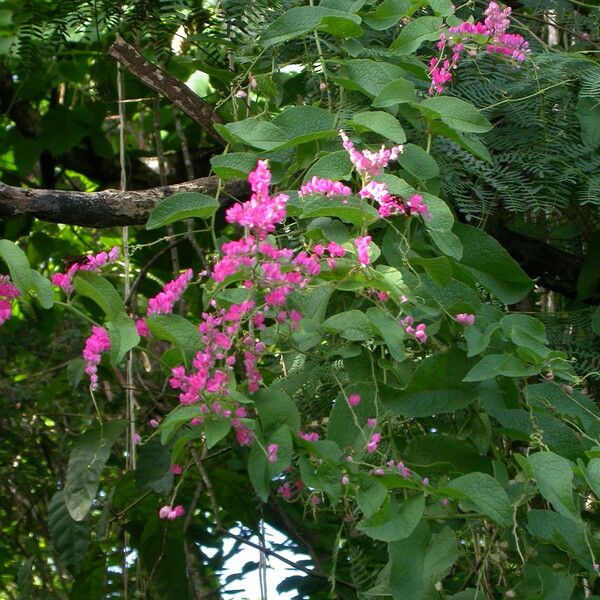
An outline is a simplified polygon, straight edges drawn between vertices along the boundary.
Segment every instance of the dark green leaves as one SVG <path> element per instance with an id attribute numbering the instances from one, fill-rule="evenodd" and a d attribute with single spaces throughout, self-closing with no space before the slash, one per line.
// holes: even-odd
<path id="1" fill-rule="evenodd" d="M 379 511 L 359 523 L 356 528 L 374 539 L 390 542 L 406 538 L 411 534 L 419 522 L 423 514 L 425 504 L 423 495 L 416 495 L 408 498 L 399 506 L 396 500 L 391 495 Z"/>
<path id="2" fill-rule="evenodd" d="M 52 497 L 48 506 L 48 527 L 53 544 L 60 557 L 62 564 L 72 573 L 76 573 L 83 563 L 86 557 L 90 536 L 90 517 L 75 521 L 67 510 L 64 491 L 58 491 Z"/>
<path id="3" fill-rule="evenodd" d="M 409 599 L 422 600 L 436 597 L 435 583 L 442 578 L 450 569 L 459 556 L 454 532 L 448 527 L 433 535 L 426 521 L 422 521 L 409 537 L 389 544 L 389 552 L 391 563 L 390 592 L 394 600 L 405 600 Z"/>
<path id="4" fill-rule="evenodd" d="M 410 54 L 416 50 L 426 41 L 438 39 L 442 22 L 441 18 L 424 16 L 416 19 L 404 26 L 399 35 L 394 41 L 390 47 L 390 49 L 402 54 Z"/>
<path id="5" fill-rule="evenodd" d="M 532 467 L 535 480 L 542 495 L 563 516 L 573 519 L 578 517 L 578 512 L 574 503 L 572 491 L 573 473 L 569 462 L 564 458 L 551 452 L 537 452 L 529 456 L 529 463 Z"/>
<path id="6" fill-rule="evenodd" d="M 359 226 L 365 226 L 379 220 L 378 212 L 370 205 L 354 196 L 346 197 L 329 197 L 314 195 L 310 195 L 296 198 L 292 197 L 288 203 L 288 214 L 301 218 L 332 217 L 336 217 L 343 221 Z"/>
<path id="7" fill-rule="evenodd" d="M 447 96 L 436 96 L 423 101 L 421 105 L 425 108 L 436 113 L 439 118 L 445 123 L 457 131 L 475 133 L 484 133 L 491 130 L 493 126 L 481 113 L 477 108 L 470 103 L 455 97 Z"/>
<path id="8" fill-rule="evenodd" d="M 487 288 L 506 304 L 514 304 L 523 298 L 532 287 L 533 283 L 518 264 L 498 242 L 482 230 L 468 225 L 456 224 L 454 231 L 458 236 L 464 248 L 461 264 L 465 265 L 476 280 Z"/>
<path id="9" fill-rule="evenodd" d="M 416 369 L 410 382 L 406 388 L 402 390 L 386 386 L 381 389 L 382 400 L 386 407 L 395 414 L 411 417 L 422 417 L 451 412 L 467 406 L 479 396 L 479 390 L 477 386 L 462 381 L 469 364 L 464 353 L 456 348 L 445 353 L 434 354 L 423 360 Z"/>
<path id="10" fill-rule="evenodd" d="M 387 112 L 381 111 L 369 111 L 355 114 L 352 118 L 352 123 L 357 130 L 365 129 L 376 133 L 390 140 L 395 143 L 402 143 L 406 141 L 406 134 L 397 119 Z"/>
<path id="11" fill-rule="evenodd" d="M 89 430 L 74 441 L 68 465 L 64 493 L 66 506 L 72 518 L 76 521 L 82 521 L 88 513 L 97 492 L 101 473 L 110 454 L 112 446 L 125 427 L 125 421 L 111 421 L 105 423 L 100 427 Z"/>
<path id="12" fill-rule="evenodd" d="M 199 218 L 206 219 L 211 217 L 219 208 L 219 203 L 215 198 L 196 192 L 186 192 L 173 195 L 160 202 L 152 211 L 146 225 L 146 229 L 151 230 L 161 227 L 179 220 L 190 218 Z"/>
<path id="13" fill-rule="evenodd" d="M 5 261 L 8 266 L 12 281 L 22 294 L 27 292 L 33 283 L 31 271 L 26 255 L 17 245 L 12 242 L 4 239 L 0 241 L 0 257 Z"/>
<path id="14" fill-rule="evenodd" d="M 452 481 L 448 484 L 449 488 L 456 491 L 473 507 L 488 516 L 501 525 L 505 526 L 509 526 L 512 521 L 512 508 L 507 494 L 503 487 L 492 477 L 484 473 L 474 472 L 462 476 Z"/>
<path id="15" fill-rule="evenodd" d="M 172 314 L 155 314 L 148 317 L 147 321 L 149 329 L 154 336 L 159 339 L 169 341 L 180 351 L 182 361 L 190 361 L 202 345 L 202 340 L 198 328 L 189 321 L 178 315 Z"/>
<path id="16" fill-rule="evenodd" d="M 361 19 L 354 14 L 319 6 L 303 6 L 292 8 L 272 22 L 259 38 L 263 46 L 270 46 L 282 43 L 316 30 L 322 31 L 340 37 L 358 37 L 364 34 L 360 25 Z"/>

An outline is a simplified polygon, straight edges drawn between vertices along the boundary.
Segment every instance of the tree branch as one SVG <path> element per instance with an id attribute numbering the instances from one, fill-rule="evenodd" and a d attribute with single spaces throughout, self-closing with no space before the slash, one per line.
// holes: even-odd
<path id="1" fill-rule="evenodd" d="M 41 189 L 24 189 L 10 186 L 0 182 L 0 220 L 18 216 L 31 216 L 47 222 L 69 224 L 95 228 L 142 224 L 146 222 L 151 211 L 161 200 L 176 193 L 185 192 L 200 192 L 213 197 L 217 193 L 218 178 L 213 176 L 164 187 L 159 187 L 142 190 L 123 191 L 110 189 L 96 192 L 87 192 Z M 233 198 L 245 199 L 249 191 L 247 181 L 235 179 L 225 183 L 224 193 Z"/>
<path id="2" fill-rule="evenodd" d="M 118 35 L 107 53 L 142 82 L 165 97 L 174 105 L 195 121 L 224 147 L 227 143 L 214 128 L 214 123 L 224 123 L 221 118 L 208 103 L 194 93 L 191 89 L 165 70 L 148 60 L 133 46 Z"/>

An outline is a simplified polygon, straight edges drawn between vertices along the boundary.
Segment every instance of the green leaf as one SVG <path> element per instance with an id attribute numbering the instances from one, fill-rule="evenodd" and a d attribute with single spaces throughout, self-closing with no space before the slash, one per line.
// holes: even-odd
<path id="1" fill-rule="evenodd" d="M 340 337 L 353 341 L 361 341 L 373 338 L 373 333 L 369 319 L 366 314 L 358 310 L 351 310 L 338 313 L 328 318 L 323 324 L 323 328 L 327 331 L 340 335 Z"/>
<path id="2" fill-rule="evenodd" d="M 340 84 L 349 89 L 360 91 L 371 98 L 375 98 L 388 83 L 405 75 L 405 71 L 399 67 L 390 63 L 375 61 L 368 59 L 355 59 L 347 61 L 343 64 L 343 70 L 342 74 L 338 79 Z"/>
<path id="3" fill-rule="evenodd" d="M 137 332 L 135 324 L 132 319 L 128 317 L 124 312 L 113 317 L 106 325 L 109 332 L 111 342 L 110 357 L 111 365 L 115 366 L 119 364 L 127 352 L 136 346 L 139 342 L 140 338 Z"/>
<path id="4" fill-rule="evenodd" d="M 469 503 L 501 525 L 508 526 L 512 523 L 512 508 L 507 494 L 503 487 L 493 477 L 484 473 L 474 472 L 462 476 L 449 482 L 447 485 L 450 489 L 458 491 Z"/>
<path id="5" fill-rule="evenodd" d="M 357 130 L 366 129 L 374 132 L 395 143 L 402 143 L 406 141 L 406 134 L 397 119 L 387 112 L 381 111 L 368 111 L 353 115 L 351 123 L 355 125 Z"/>
<path id="6" fill-rule="evenodd" d="M 405 144 L 403 152 L 398 155 L 398 163 L 415 178 L 423 182 L 439 176 L 439 168 L 435 159 L 422 148 L 414 144 Z"/>
<path id="7" fill-rule="evenodd" d="M 421 194 L 432 218 L 425 218 L 424 223 L 432 240 L 439 249 L 447 255 L 458 260 L 462 259 L 463 251 L 463 246 L 459 238 L 452 230 L 455 222 L 452 212 L 446 203 L 439 198 L 431 194 L 423 192 Z"/>
<path id="8" fill-rule="evenodd" d="M 388 488 L 377 478 L 364 474 L 360 474 L 360 481 L 356 496 L 357 504 L 365 519 L 377 513 L 388 496 Z"/>
<path id="9" fill-rule="evenodd" d="M 0 242 L 0 256 L 6 263 L 9 269 L 10 275 L 12 281 L 22 294 L 26 293 L 30 288 L 33 282 L 32 270 L 25 254 L 16 244 L 8 240 L 2 239 Z"/>
<path id="10" fill-rule="evenodd" d="M 445 17 L 453 14 L 455 10 L 455 6 L 453 4 L 451 0 L 427 0 L 429 5 L 436 15 Z"/>
<path id="11" fill-rule="evenodd" d="M 285 393 L 273 385 L 268 389 L 261 389 L 255 395 L 256 408 L 264 431 L 267 432 L 286 424 L 294 435 L 300 430 L 301 422 L 301 417 L 295 402 Z"/>
<path id="12" fill-rule="evenodd" d="M 391 45 L 390 49 L 402 54 L 410 54 L 414 52 L 426 41 L 438 40 L 442 24 L 442 18 L 426 16 L 415 19 L 402 28 L 401 32 Z"/>
<path id="13" fill-rule="evenodd" d="M 67 470 L 64 492 L 66 506 L 72 518 L 76 521 L 82 521 L 89 512 L 98 489 L 101 473 L 110 454 L 112 446 L 127 424 L 123 421 L 111 421 L 104 423 L 100 427 L 89 430 L 76 439 L 73 444 Z"/>
<path id="14" fill-rule="evenodd" d="M 310 195 L 301 197 L 291 197 L 287 205 L 289 215 L 301 218 L 336 217 L 345 222 L 350 223 L 359 227 L 366 226 L 380 219 L 377 210 L 364 201 L 354 196 L 327 197 L 319 195 Z"/>
<path id="15" fill-rule="evenodd" d="M 374 10 L 367 13 L 364 17 L 364 21 L 373 29 L 377 31 L 383 31 L 397 24 L 402 17 L 406 15 L 411 4 L 410 0 L 383 0 Z"/>
<path id="16" fill-rule="evenodd" d="M 575 505 L 572 493 L 573 473 L 569 461 L 555 453 L 543 451 L 531 454 L 528 459 L 533 471 L 534 477 L 542 496 L 551 503 L 555 510 L 567 518 L 578 519 L 579 513 Z"/>
<path id="17" fill-rule="evenodd" d="M 32 286 L 36 292 L 36 296 L 42 308 L 47 309 L 51 308 L 53 305 L 53 300 L 54 294 L 51 282 L 37 271 L 31 268 Z"/>
<path id="18" fill-rule="evenodd" d="M 146 230 L 152 230 L 170 224 L 176 221 L 192 218 L 208 219 L 219 209 L 219 203 L 215 198 L 196 192 L 182 192 L 169 197 L 161 201 L 152 211 L 146 224 Z"/>
<path id="19" fill-rule="evenodd" d="M 271 123 L 266 121 L 262 121 L 255 117 L 251 117 L 244 120 L 232 122 L 225 125 L 215 124 L 214 127 L 225 140 L 234 144 L 241 143 L 263 150 L 271 150 L 283 144 L 286 140 L 284 132 L 276 126 Z"/>
<path id="20" fill-rule="evenodd" d="M 462 381 L 463 377 L 469 367 L 469 362 L 464 353 L 456 348 L 443 353 L 436 353 L 422 360 L 417 367 L 411 380 L 407 387 L 403 390 L 386 386 L 379 386 L 383 403 L 392 413 L 410 417 L 422 417 L 451 412 L 467 406 L 479 397 L 480 393 L 479 387 Z"/>
<path id="21" fill-rule="evenodd" d="M 295 38 L 300 37 L 314 30 L 322 31 L 338 37 L 360 37 L 364 33 L 360 26 L 361 18 L 351 13 L 336 10 L 321 6 L 303 6 L 292 8 L 273 21 L 261 35 L 258 41 L 266 47 L 282 43 Z"/>
<path id="22" fill-rule="evenodd" d="M 210 160 L 211 165 L 216 175 L 224 179 L 239 178 L 246 178 L 251 171 L 255 168 L 259 157 L 256 154 L 243 152 L 233 152 L 235 153 L 224 154 L 213 156 Z"/>
<path id="23" fill-rule="evenodd" d="M 286 141 L 278 146 L 276 150 L 284 149 L 290 147 L 315 140 L 337 136 L 338 132 L 334 129 L 335 123 L 335 118 L 329 111 L 316 107 L 304 105 L 302 106 L 295 106 L 287 108 L 272 120 L 272 124 L 279 128 L 282 132 Z"/>
<path id="24" fill-rule="evenodd" d="M 218 417 L 207 418 L 206 417 L 203 424 L 206 438 L 206 445 L 208 449 L 212 448 L 228 434 L 231 429 L 231 420 L 226 418 Z"/>
<path id="25" fill-rule="evenodd" d="M 508 377 L 525 377 L 533 375 L 539 372 L 540 368 L 527 364 L 512 354 L 494 354 L 483 357 L 465 376 L 464 382 L 478 382 L 494 378 L 500 375 Z"/>
<path id="26" fill-rule="evenodd" d="M 404 78 L 399 78 L 390 82 L 383 87 L 373 101 L 374 108 L 385 108 L 403 103 L 415 103 L 417 99 L 415 91 L 415 85 L 410 81 Z"/>
<path id="27" fill-rule="evenodd" d="M 171 448 L 162 444 L 161 440 L 157 437 L 154 437 L 138 448 L 135 474 L 135 483 L 138 490 L 149 488 L 161 495 L 166 496 L 169 494 L 172 487 L 174 476 L 170 471 L 171 461 Z"/>
<path id="28" fill-rule="evenodd" d="M 262 501 L 266 502 L 269 496 L 270 490 L 269 464 L 264 450 L 255 442 L 252 446 L 249 456 L 247 466 L 250 481 L 256 492 Z"/>
<path id="29" fill-rule="evenodd" d="M 595 333 L 600 335 L 600 307 L 598 307 L 594 312 L 593 317 L 592 315 L 591 325 L 592 329 Z"/>
<path id="30" fill-rule="evenodd" d="M 340 180 L 347 180 L 351 178 L 354 168 L 349 158 L 348 154 L 344 149 L 336 152 L 329 153 L 317 160 L 310 168 L 307 172 L 303 181 L 306 182 L 314 176 L 325 178 L 335 181 Z"/>
<path id="31" fill-rule="evenodd" d="M 422 521 L 408 538 L 390 543 L 389 552 L 391 563 L 390 592 L 394 600 L 429 600 L 439 596 L 435 589 L 436 582 L 442 579 L 459 557 L 455 534 L 449 527 L 445 527 L 438 534 L 432 534 L 428 522 Z"/>
<path id="32" fill-rule="evenodd" d="M 498 242 L 482 230 L 468 225 L 456 223 L 454 229 L 463 246 L 463 255 L 460 263 L 467 267 L 476 280 L 492 292 L 503 302 L 507 304 L 514 304 L 528 294 L 534 284 L 518 264 Z"/>
<path id="33" fill-rule="evenodd" d="M 590 487 L 598 499 L 600 499 L 600 458 L 592 458 L 586 467 L 585 472 L 585 477 Z"/>
<path id="34" fill-rule="evenodd" d="M 72 518 L 65 503 L 65 491 L 58 491 L 51 498 L 48 507 L 48 529 L 54 546 L 64 566 L 72 573 L 77 573 L 85 560 L 89 544 L 91 524 L 89 516 L 77 521 Z"/>
<path id="35" fill-rule="evenodd" d="M 486 146 L 476 134 L 466 133 L 457 131 L 440 121 L 434 121 L 430 123 L 432 133 L 436 135 L 440 135 L 448 138 L 456 143 L 461 147 L 477 157 L 493 165 L 491 156 Z"/>
<path id="36" fill-rule="evenodd" d="M 372 329 L 378 333 L 384 341 L 393 359 L 399 362 L 403 361 L 405 357 L 404 346 L 404 331 L 398 321 L 392 317 L 385 311 L 377 307 L 372 307 L 367 310 L 367 316 L 372 326 Z"/>
<path id="37" fill-rule="evenodd" d="M 388 496 L 387 500 L 380 510 L 357 524 L 357 529 L 373 539 L 390 542 L 407 538 L 414 530 L 423 515 L 425 503 L 423 495 L 416 495 L 408 498 L 399 507 L 393 496 Z"/>
<path id="38" fill-rule="evenodd" d="M 194 404 L 195 405 L 178 405 L 162 422 L 158 430 L 161 435 L 161 444 L 167 444 L 169 441 L 181 427 L 183 425 L 189 422 L 193 419 L 201 416 L 199 406 Z"/>
<path id="39" fill-rule="evenodd" d="M 453 472 L 466 473 L 477 471 L 492 474 L 492 468 L 489 460 L 474 450 L 469 441 L 441 434 L 430 434 L 412 438 L 409 442 L 402 454 L 404 462 L 418 470 L 434 471 L 445 473 Z"/>
<path id="40" fill-rule="evenodd" d="M 125 311 L 123 300 L 117 291 L 109 281 L 97 273 L 90 271 L 83 271 L 79 270 L 74 279 L 74 289 L 78 294 L 89 298 L 97 304 L 103 311 L 109 320 L 118 319 Z"/>
<path id="41" fill-rule="evenodd" d="M 186 319 L 177 314 L 153 314 L 147 318 L 148 327 L 154 337 L 161 340 L 170 341 L 181 352 L 182 360 L 187 362 L 191 360 L 202 346 L 202 338 L 196 326 Z"/>
<path id="42" fill-rule="evenodd" d="M 600 283 L 600 233 L 597 233 L 592 236 L 587 245 L 587 251 L 583 261 L 577 282 L 577 294 L 578 300 L 584 300 L 592 296 Z"/>
<path id="43" fill-rule="evenodd" d="M 493 126 L 481 113 L 474 105 L 461 99 L 449 96 L 436 96 L 422 101 L 421 106 L 428 110 L 435 112 L 441 120 L 449 126 L 458 131 L 472 133 L 484 133 L 491 130 Z"/>

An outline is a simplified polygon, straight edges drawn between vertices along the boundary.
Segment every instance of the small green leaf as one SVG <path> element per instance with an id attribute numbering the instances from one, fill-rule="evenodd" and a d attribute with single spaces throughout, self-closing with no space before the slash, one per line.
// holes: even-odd
<path id="1" fill-rule="evenodd" d="M 383 0 L 374 10 L 367 13 L 364 17 L 364 21 L 373 29 L 377 31 L 383 31 L 397 24 L 403 16 L 405 16 L 411 4 L 410 0 Z"/>
<path id="2" fill-rule="evenodd" d="M 206 438 L 206 445 L 209 449 L 213 447 L 227 435 L 231 429 L 231 420 L 226 418 L 218 417 L 214 417 L 210 418 L 205 418 L 203 425 Z"/>
<path id="3" fill-rule="evenodd" d="M 539 372 L 540 368 L 527 364 L 512 354 L 494 354 L 483 357 L 465 376 L 464 382 L 478 382 L 494 378 L 500 375 L 508 377 L 525 377 L 533 375 Z"/>
<path id="4" fill-rule="evenodd" d="M 224 179 L 239 178 L 246 178 L 251 171 L 255 168 L 259 157 L 256 154 L 243 152 L 233 152 L 235 153 L 223 154 L 214 156 L 209 160 L 214 171 L 217 176 Z"/>
<path id="5" fill-rule="evenodd" d="M 442 22 L 442 18 L 426 16 L 415 19 L 404 26 L 399 35 L 390 46 L 390 49 L 402 54 L 410 54 L 414 52 L 426 41 L 431 41 L 439 38 Z"/>
<path id="6" fill-rule="evenodd" d="M 170 471 L 171 461 L 171 448 L 162 444 L 158 437 L 154 437 L 143 445 L 139 447 L 137 454 L 137 461 L 135 473 L 135 483 L 138 490 L 149 488 L 153 490 L 157 493 L 166 496 L 169 494 L 172 487 L 174 476 Z"/>
<path id="7" fill-rule="evenodd" d="M 67 470 L 64 492 L 66 506 L 72 518 L 76 521 L 82 521 L 89 512 L 98 489 L 101 473 L 110 454 L 112 446 L 127 424 L 123 421 L 111 421 L 104 423 L 100 427 L 89 430 L 76 439 L 73 444 Z"/>
<path id="8" fill-rule="evenodd" d="M 74 520 L 69 513 L 65 501 L 65 492 L 61 490 L 53 495 L 48 505 L 48 528 L 54 547 L 60 556 L 61 562 L 71 573 L 77 573 L 80 569 L 85 560 L 89 545 L 91 525 L 89 516 L 80 520 Z"/>
<path id="9" fill-rule="evenodd" d="M 340 180 L 349 180 L 354 169 L 348 154 L 344 149 L 336 152 L 329 153 L 317 160 L 310 168 L 307 172 L 304 178 L 304 182 L 308 181 L 314 176 L 325 178 L 335 181 Z"/>
<path id="10" fill-rule="evenodd" d="M 396 501 L 392 496 L 388 496 L 387 500 L 380 510 L 358 524 L 356 528 L 373 539 L 390 542 L 407 538 L 414 530 L 423 515 L 425 503 L 423 495 L 416 495 L 408 498 L 399 507 Z"/>
<path id="11" fill-rule="evenodd" d="M 208 219 L 219 209 L 219 203 L 215 198 L 196 192 L 185 192 L 173 195 L 161 201 L 152 211 L 146 224 L 146 229 L 151 230 L 170 224 L 176 221 L 192 218 Z"/>
<path id="12" fill-rule="evenodd" d="M 6 263 L 9 269 L 11 280 L 23 295 L 29 290 L 33 282 L 32 270 L 25 254 L 16 244 L 8 240 L 2 239 L 0 242 L 0 256 Z"/>
<path id="13" fill-rule="evenodd" d="M 353 341 L 360 341 L 370 339 L 373 337 L 372 327 L 366 314 L 358 310 L 351 310 L 336 314 L 328 318 L 323 324 L 323 328 L 332 333 L 336 333 L 345 339 Z"/>
<path id="14" fill-rule="evenodd" d="M 167 444 L 179 429 L 185 424 L 189 422 L 194 418 L 200 417 L 201 415 L 198 405 L 179 405 L 170 413 L 167 416 L 161 423 L 158 431 L 161 433 L 161 444 Z"/>
<path id="15" fill-rule="evenodd" d="M 321 6 L 302 6 L 292 8 L 273 21 L 262 34 L 259 39 L 260 43 L 266 47 L 282 43 L 316 30 L 323 31 L 339 37 L 359 37 L 364 33 L 360 26 L 361 18 L 351 13 L 336 10 Z"/>
<path id="16" fill-rule="evenodd" d="M 114 319 L 118 319 L 125 311 L 123 300 L 117 291 L 109 281 L 97 273 L 90 271 L 83 271 L 79 270 L 74 279 L 74 289 L 78 294 L 89 298 L 97 304 L 103 311 L 109 320 Z"/>
<path id="17" fill-rule="evenodd" d="M 357 90 L 372 98 L 376 97 L 388 83 L 405 75 L 405 71 L 399 67 L 390 63 L 381 62 L 368 59 L 354 59 L 344 62 L 342 75 L 338 79 L 339 83 L 348 89 Z"/>
<path id="18" fill-rule="evenodd" d="M 421 181 L 425 181 L 439 176 L 439 168 L 435 159 L 422 148 L 414 144 L 405 144 L 403 152 L 398 155 L 398 163 L 415 178 Z"/>
<path id="19" fill-rule="evenodd" d="M 397 119 L 387 112 L 381 111 L 368 111 L 353 115 L 351 123 L 355 125 L 357 130 L 366 129 L 374 132 L 395 143 L 402 143 L 406 141 L 406 134 Z"/>
<path id="20" fill-rule="evenodd" d="M 507 494 L 503 487 L 493 477 L 484 473 L 474 472 L 462 476 L 453 480 L 447 484 L 450 489 L 458 491 L 469 503 L 501 525 L 505 526 L 509 526 L 512 521 L 512 508 Z"/>
<path id="21" fill-rule="evenodd" d="M 289 107 L 279 114 L 272 120 L 272 124 L 282 131 L 285 141 L 274 149 L 276 150 L 284 149 L 315 140 L 337 136 L 338 132 L 334 129 L 335 119 L 333 115 L 327 110 L 311 106 L 304 105 Z"/>
<path id="22" fill-rule="evenodd" d="M 225 125 L 217 124 L 213 125 L 220 135 L 227 141 L 234 144 L 240 143 L 264 150 L 271 150 L 286 142 L 286 138 L 284 132 L 270 122 L 260 120 L 254 116 L 240 121 L 235 121 Z"/>
<path id="23" fill-rule="evenodd" d="M 404 331 L 399 322 L 383 310 L 377 307 L 370 307 L 366 313 L 374 331 L 378 333 L 384 341 L 393 359 L 399 362 L 403 361 L 405 357 L 404 344 Z"/>
<path id="24" fill-rule="evenodd" d="M 481 113 L 474 105 L 461 99 L 449 96 L 437 96 L 424 100 L 421 104 L 424 108 L 435 112 L 443 122 L 457 131 L 475 133 L 484 133 L 491 130 L 493 126 Z"/>
<path id="25" fill-rule="evenodd" d="M 110 359 L 111 365 L 115 366 L 119 364 L 127 352 L 136 346 L 139 342 L 140 338 L 137 332 L 135 324 L 132 319 L 124 312 L 114 316 L 106 325 L 111 340 Z"/>
<path id="26" fill-rule="evenodd" d="M 598 499 L 600 499 L 600 458 L 592 458 L 586 467 L 585 472 L 585 476 L 588 483 L 590 487 Z"/>
<path id="27" fill-rule="evenodd" d="M 542 496 L 563 516 L 573 519 L 578 519 L 579 513 L 574 503 L 572 486 L 573 482 L 573 473 L 569 461 L 555 453 L 543 451 L 529 455 L 529 462 L 533 470 L 534 477 Z"/>
<path id="28" fill-rule="evenodd" d="M 267 432 L 286 424 L 294 435 L 300 430 L 301 421 L 301 417 L 297 407 L 293 400 L 285 393 L 280 389 L 272 385 L 269 389 L 263 389 L 258 391 L 255 396 L 256 408 L 264 431 Z"/>
<path id="29" fill-rule="evenodd" d="M 459 556 L 455 533 L 448 527 L 443 528 L 439 533 L 433 535 L 427 521 L 421 521 L 409 537 L 389 544 L 389 552 L 391 564 L 391 572 L 389 592 L 394 600 L 427 600 L 439 597 L 434 585 L 446 575 Z"/>
<path id="30" fill-rule="evenodd" d="M 409 80 L 403 78 L 399 78 L 390 82 L 383 87 L 373 101 L 374 108 L 385 108 L 403 103 L 415 103 L 417 99 L 415 91 L 415 85 Z"/>
<path id="31" fill-rule="evenodd" d="M 177 314 L 153 314 L 147 318 L 148 327 L 153 336 L 161 340 L 170 341 L 180 352 L 182 361 L 190 361 L 202 346 L 202 338 L 196 326 L 186 319 Z"/>
<path id="32" fill-rule="evenodd" d="M 326 197 L 319 195 L 310 195 L 301 197 L 291 197 L 287 205 L 289 215 L 301 218 L 336 217 L 343 221 L 360 227 L 368 225 L 380 219 L 378 211 L 365 201 L 353 196 Z"/>
<path id="33" fill-rule="evenodd" d="M 37 298 L 42 308 L 47 309 L 51 308 L 53 305 L 53 300 L 54 294 L 51 282 L 37 271 L 33 269 L 31 270 L 32 282 L 32 286 L 35 290 Z"/>

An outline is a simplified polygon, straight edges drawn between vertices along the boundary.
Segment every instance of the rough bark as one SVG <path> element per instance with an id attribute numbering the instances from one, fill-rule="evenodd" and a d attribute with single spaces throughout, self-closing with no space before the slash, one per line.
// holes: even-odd
<path id="1" fill-rule="evenodd" d="M 175 106 L 195 121 L 208 133 L 224 146 L 225 142 L 218 132 L 214 128 L 214 123 L 224 123 L 221 118 L 208 103 L 198 96 L 188 87 L 172 75 L 147 59 L 133 46 L 118 36 L 108 50 L 108 54 L 115 59 L 125 68 L 149 87 L 165 97 Z"/>
<path id="2" fill-rule="evenodd" d="M 218 186 L 218 177 L 206 177 L 179 184 L 134 191 L 106 190 L 95 192 L 85 192 L 42 189 L 24 189 L 10 186 L 0 182 L 0 220 L 18 216 L 31 216 L 47 222 L 68 224 L 98 228 L 142 224 L 146 222 L 151 211 L 161 200 L 176 193 L 185 192 L 199 192 L 212 196 L 216 194 Z M 249 186 L 245 180 L 231 180 L 225 184 L 223 191 L 225 196 L 245 200 L 249 192 Z"/>

